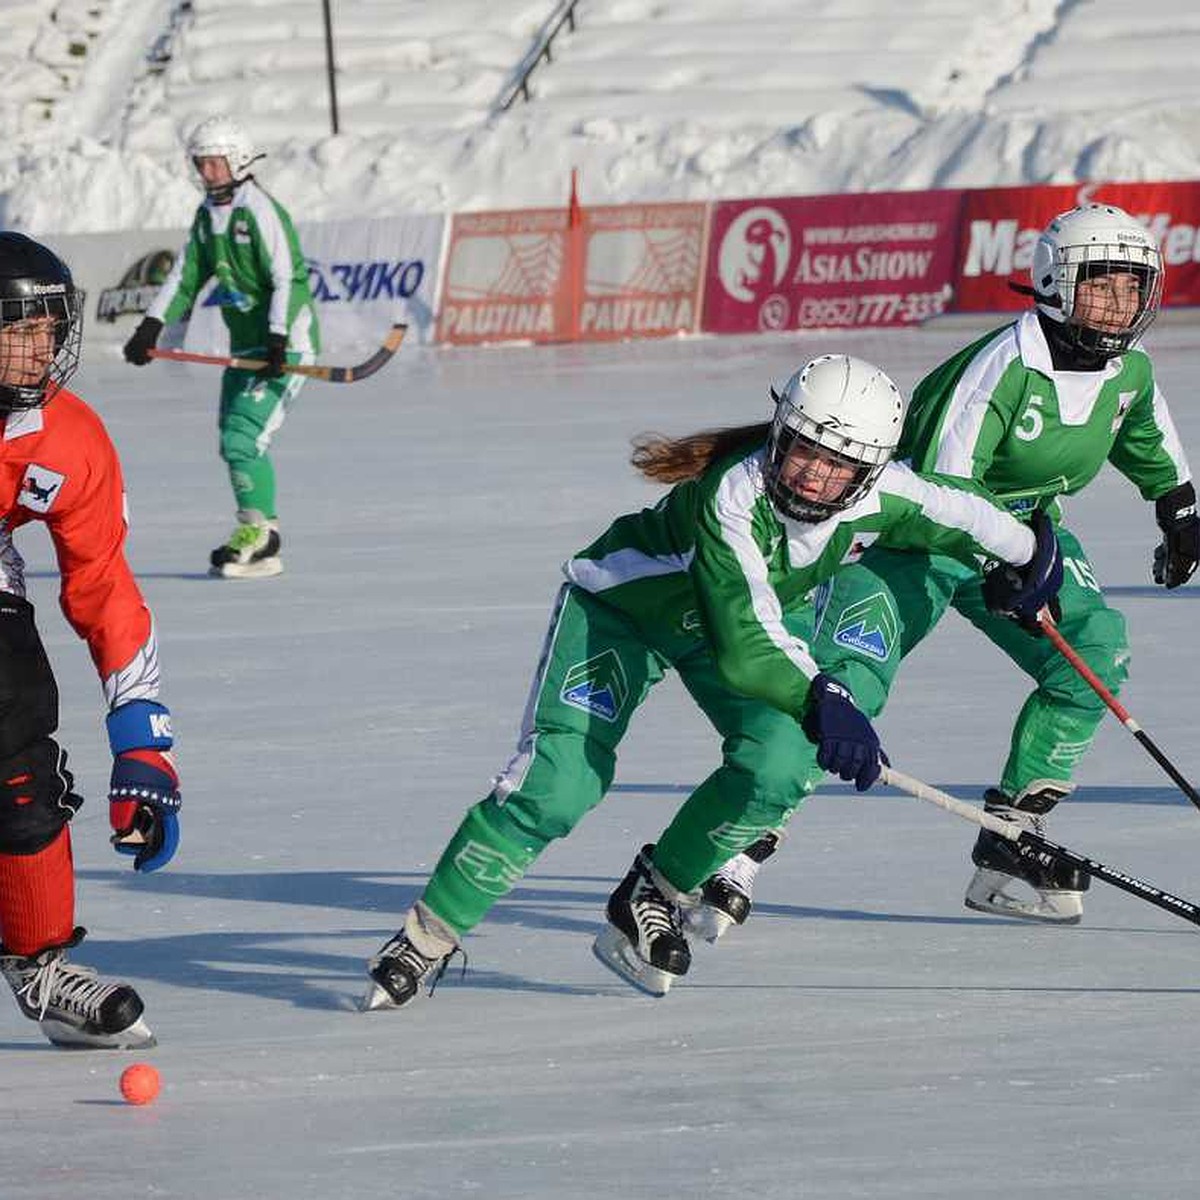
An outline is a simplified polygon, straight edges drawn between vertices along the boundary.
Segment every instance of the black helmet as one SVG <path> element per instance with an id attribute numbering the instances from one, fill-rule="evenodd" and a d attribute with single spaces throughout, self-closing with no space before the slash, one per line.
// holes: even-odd
<path id="1" fill-rule="evenodd" d="M 78 368 L 81 341 L 83 293 L 75 287 L 68 267 L 48 248 L 20 233 L 5 230 L 0 233 L 0 416 L 15 410 L 40 407 L 51 399 Z M 54 354 L 48 361 L 43 352 L 35 363 L 35 349 L 12 328 L 20 323 L 48 317 L 53 320 Z"/>

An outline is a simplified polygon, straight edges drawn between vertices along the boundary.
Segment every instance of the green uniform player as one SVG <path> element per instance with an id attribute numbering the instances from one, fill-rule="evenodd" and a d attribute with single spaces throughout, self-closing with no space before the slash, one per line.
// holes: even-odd
<path id="1" fill-rule="evenodd" d="M 367 1009 L 405 1005 L 554 838 L 565 836 L 604 795 L 613 780 L 617 750 L 635 710 L 668 669 L 673 669 L 723 739 L 722 764 L 692 797 L 720 836 L 677 831 L 644 850 L 608 902 L 609 927 L 595 945 L 599 958 L 638 986 L 661 994 L 689 965 L 679 906 L 732 853 L 783 821 L 828 768 L 866 788 L 879 776 L 881 751 L 872 726 L 836 683 L 821 674 L 807 647 L 813 624 L 809 593 L 872 542 L 904 550 L 936 550 L 974 571 L 978 554 L 1015 565 L 1016 590 L 1039 585 L 1057 546 L 1044 542 L 971 483 L 940 484 L 891 462 L 904 408 L 896 386 L 874 366 L 839 355 L 819 358 L 795 374 L 777 400 L 774 423 L 644 443 L 633 461 L 651 478 L 676 484 L 655 507 L 618 518 L 601 537 L 569 561 L 531 691 L 516 755 L 498 776 L 489 795 L 468 811 L 400 932 L 371 961 Z"/>
<path id="2" fill-rule="evenodd" d="M 1044 510 L 1056 524 L 1065 566 L 1056 624 L 1107 688 L 1115 693 L 1126 677 L 1129 653 L 1123 616 L 1107 603 L 1084 547 L 1062 523 L 1057 497 L 1081 491 L 1108 461 L 1154 506 L 1162 535 L 1153 571 L 1156 582 L 1172 588 L 1188 580 L 1200 555 L 1194 491 L 1185 455 L 1140 338 L 1158 311 L 1162 282 L 1161 256 L 1152 235 L 1127 214 L 1110 206 L 1085 206 L 1055 217 L 1037 243 L 1032 266 L 1034 309 L 968 346 L 932 371 L 916 387 L 897 454 L 919 471 L 935 471 L 978 481 L 1016 513 Z M 1045 637 L 1035 637 L 987 610 L 979 574 L 943 554 L 899 554 L 878 544 L 833 581 L 813 647 L 814 657 L 872 716 L 882 709 L 900 663 L 951 606 L 1010 657 L 1036 684 L 1019 712 L 998 786 L 985 793 L 986 810 L 1040 831 L 1046 814 L 1072 790 L 1071 774 L 1090 745 L 1104 711 L 1103 701 Z M 1088 878 L 1071 868 L 1022 863 L 1002 838 L 983 830 L 976 841 L 966 904 L 978 910 L 1059 923 L 1078 923 Z M 754 868 L 772 849 L 770 840 L 728 866 L 705 886 L 715 903 L 745 920 Z"/>
<path id="3" fill-rule="evenodd" d="M 283 373 L 284 363 L 311 362 L 320 348 L 318 323 L 303 254 L 290 215 L 248 172 L 259 157 L 246 134 L 234 119 L 221 115 L 202 122 L 188 140 L 188 154 L 207 194 L 196 213 L 187 242 L 125 350 L 126 360 L 144 366 L 163 326 L 188 316 L 209 279 L 215 282 L 206 303 L 218 305 L 229 333 L 232 356 L 266 360 L 267 366 L 258 372 L 229 367 L 223 374 L 219 410 L 220 453 L 228 468 L 237 512 L 237 525 L 227 542 L 209 556 L 213 574 L 239 578 L 279 574 L 282 569 L 274 467 L 268 450 L 303 382 L 303 376 Z"/>

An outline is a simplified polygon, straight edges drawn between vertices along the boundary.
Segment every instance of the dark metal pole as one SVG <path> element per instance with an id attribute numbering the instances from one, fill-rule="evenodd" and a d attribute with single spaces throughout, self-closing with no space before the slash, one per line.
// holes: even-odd
<path id="1" fill-rule="evenodd" d="M 339 124 L 336 85 L 333 42 L 332 24 L 330 8 L 330 0 L 322 0 L 323 4 L 326 54 L 328 87 L 330 99 L 330 105 L 332 132 L 336 136 L 339 132 Z"/>

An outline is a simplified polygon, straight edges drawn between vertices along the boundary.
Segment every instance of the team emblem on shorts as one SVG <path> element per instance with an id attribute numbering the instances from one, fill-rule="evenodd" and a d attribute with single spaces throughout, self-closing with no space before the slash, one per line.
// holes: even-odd
<path id="1" fill-rule="evenodd" d="M 67 476 L 36 464 L 30 464 L 26 469 L 17 501 L 32 512 L 47 513 L 54 503 Z"/>
<path id="2" fill-rule="evenodd" d="M 898 638 L 899 622 L 890 598 L 885 592 L 878 592 L 861 601 L 843 608 L 832 637 L 835 643 L 880 661 L 887 661 Z"/>
<path id="3" fill-rule="evenodd" d="M 615 721 L 624 707 L 629 691 L 626 675 L 620 659 L 615 650 L 609 649 L 594 657 L 572 666 L 567 672 L 560 694 L 563 702 L 591 713 L 610 723 Z"/>

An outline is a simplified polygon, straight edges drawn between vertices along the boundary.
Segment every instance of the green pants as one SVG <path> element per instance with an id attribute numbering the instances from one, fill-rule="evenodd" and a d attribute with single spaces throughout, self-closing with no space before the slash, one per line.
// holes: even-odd
<path id="1" fill-rule="evenodd" d="M 1008 757 L 999 780 L 1001 789 L 1012 797 L 1035 780 L 1066 780 L 1090 745 L 1105 708 L 1101 699 L 1045 637 L 1034 637 L 1010 620 L 990 614 L 984 605 L 979 575 L 951 558 L 872 548 L 832 580 L 819 603 L 819 627 L 811 648 L 817 662 L 850 688 L 860 707 L 871 716 L 882 709 L 901 661 L 932 630 L 948 607 L 953 607 L 1005 653 L 1036 685 L 1017 716 Z M 1064 555 L 1064 582 L 1059 596 L 1063 614 L 1058 626 L 1066 639 L 1114 694 L 1126 677 L 1129 653 L 1123 616 L 1106 604 L 1088 560 L 1075 536 L 1061 526 L 1058 531 Z M 971 680 L 957 675 L 955 664 L 948 660 L 943 670 L 947 688 L 970 690 Z M 888 747 L 895 762 L 903 763 L 903 747 Z"/>
<path id="2" fill-rule="evenodd" d="M 469 810 L 442 854 L 422 898 L 437 916 L 462 935 L 479 923 L 494 902 L 509 891 L 552 840 L 566 835 L 604 797 L 614 777 L 617 749 L 635 710 L 668 669 L 674 668 L 722 738 L 722 763 L 693 793 L 657 846 L 655 864 L 677 888 L 690 891 L 734 854 L 786 820 L 823 774 L 815 765 L 815 749 L 792 718 L 763 703 L 733 692 L 720 682 L 710 652 L 702 641 L 676 647 L 651 647 L 622 614 L 570 584 L 560 592 L 530 694 L 516 755 L 496 779 L 492 792 Z"/>
<path id="3" fill-rule="evenodd" d="M 256 510 L 269 520 L 277 517 L 275 469 L 268 453 L 273 436 L 283 424 L 287 411 L 304 381 L 304 376 L 285 375 L 273 380 L 262 380 L 253 372 L 230 368 L 223 372 L 219 414 L 220 456 L 227 465 L 237 510 Z M 300 354 L 288 354 L 288 362 L 300 362 Z"/>

